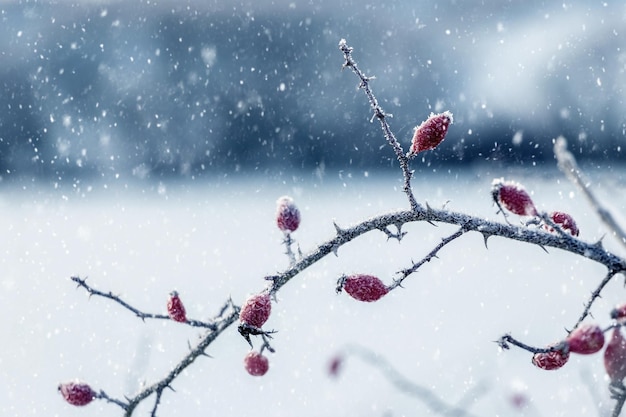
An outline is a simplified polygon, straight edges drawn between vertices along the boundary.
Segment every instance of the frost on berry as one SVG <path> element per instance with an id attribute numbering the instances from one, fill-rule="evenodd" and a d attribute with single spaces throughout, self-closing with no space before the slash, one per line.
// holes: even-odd
<path id="1" fill-rule="evenodd" d="M 276 222 L 279 229 L 286 233 L 293 232 L 299 227 L 301 218 L 299 210 L 291 197 L 283 196 L 277 200 L 276 218 Z"/>
<path id="2" fill-rule="evenodd" d="M 537 353 L 533 355 L 532 362 L 535 366 L 541 369 L 548 370 L 555 370 L 560 368 L 566 364 L 569 358 L 569 352 L 566 352 L 560 349 L 548 352 Z"/>
<path id="3" fill-rule="evenodd" d="M 167 311 L 170 318 L 175 321 L 180 322 L 186 322 L 187 318 L 186 317 L 186 312 L 183 304 L 177 292 L 173 290 L 170 294 L 167 304 Z"/>
<path id="4" fill-rule="evenodd" d="M 521 185 L 515 182 L 509 181 L 504 181 L 501 179 L 495 179 L 492 183 L 492 195 L 495 202 L 509 211 L 520 216 L 537 216 L 537 211 L 533 202 L 529 195 Z"/>
<path id="5" fill-rule="evenodd" d="M 569 214 L 558 211 L 555 211 L 549 214 L 550 219 L 557 225 L 561 227 L 564 231 L 568 232 L 575 237 L 579 235 L 579 230 L 575 221 Z M 549 231 L 553 233 L 554 229 L 548 225 L 544 225 L 544 228 Z"/>
<path id="6" fill-rule="evenodd" d="M 58 390 L 66 401 L 70 404 L 76 406 L 84 406 L 88 404 L 95 398 L 96 394 L 91 388 L 88 384 L 84 383 L 77 382 L 59 383 Z"/>
<path id="7" fill-rule="evenodd" d="M 597 352 L 602 349 L 605 340 L 603 331 L 598 325 L 592 324 L 584 324 L 571 332 L 566 339 L 568 343 L 570 352 L 581 354 L 592 354 Z"/>
<path id="8" fill-rule="evenodd" d="M 266 374 L 269 368 L 269 362 L 267 358 L 260 353 L 252 351 L 245 356 L 244 361 L 244 366 L 246 370 L 250 375 L 255 376 L 262 376 Z"/>
<path id="9" fill-rule="evenodd" d="M 407 157 L 411 158 L 423 151 L 435 149 L 444 139 L 448 130 L 449 125 L 453 123 L 453 116 L 451 112 L 447 111 L 437 114 L 431 113 L 428 119 L 415 128 L 410 149 Z"/>
<path id="10" fill-rule="evenodd" d="M 621 331 L 621 327 L 614 327 L 611 338 L 608 343 L 604 353 L 604 364 L 606 372 L 611 379 L 611 381 L 620 382 L 626 377 L 626 340 Z"/>
<path id="11" fill-rule="evenodd" d="M 367 302 L 372 302 L 378 300 L 388 293 L 389 289 L 384 285 L 380 279 L 372 275 L 359 274 L 340 278 L 337 289 L 338 293 L 343 289 L 352 297 L 357 300 Z"/>
<path id="12" fill-rule="evenodd" d="M 269 293 L 263 293 L 254 295 L 248 298 L 242 307 L 239 316 L 240 322 L 260 329 L 270 316 L 271 310 L 271 301 Z"/>

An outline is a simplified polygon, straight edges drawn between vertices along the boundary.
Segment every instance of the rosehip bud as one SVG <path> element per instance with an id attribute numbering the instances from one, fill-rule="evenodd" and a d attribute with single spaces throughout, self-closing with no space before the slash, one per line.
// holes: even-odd
<path id="1" fill-rule="evenodd" d="M 271 312 L 271 302 L 270 295 L 266 293 L 254 295 L 248 298 L 242 307 L 240 313 L 239 318 L 241 322 L 254 327 L 261 328 L 268 319 Z"/>
<path id="2" fill-rule="evenodd" d="M 533 355 L 532 361 L 533 365 L 534 365 L 541 369 L 548 370 L 555 370 L 560 368 L 566 364 L 569 358 L 569 352 L 565 352 L 562 350 L 555 350 L 550 352 L 542 353 L 537 353 Z"/>
<path id="3" fill-rule="evenodd" d="M 537 211 L 532 200 L 528 194 L 520 184 L 510 181 L 506 182 L 501 179 L 495 179 L 492 183 L 492 195 L 494 200 L 506 209 L 520 216 L 533 216 L 537 215 Z"/>
<path id="4" fill-rule="evenodd" d="M 186 313 L 185 308 L 177 292 L 173 290 L 170 294 L 167 304 L 167 311 L 170 318 L 175 321 L 180 322 L 186 322 L 187 318 L 186 317 Z"/>
<path id="5" fill-rule="evenodd" d="M 607 373 L 611 380 L 616 382 L 621 381 L 626 377 L 626 339 L 623 335 L 620 327 L 614 327 L 611 338 L 604 352 L 604 365 Z"/>
<path id="6" fill-rule="evenodd" d="M 570 333 L 566 339 L 569 345 L 569 351 L 573 353 L 584 354 L 592 354 L 597 352 L 602 349 L 605 340 L 603 331 L 598 325 L 590 324 L 583 324 Z"/>
<path id="7" fill-rule="evenodd" d="M 374 276 L 362 274 L 358 274 L 340 278 L 338 284 L 337 291 L 340 292 L 343 288 L 352 297 L 357 300 L 367 302 L 372 302 L 378 300 L 388 293 L 389 289 L 384 285 L 380 279 Z"/>
<path id="8" fill-rule="evenodd" d="M 569 214 L 557 211 L 556 211 L 549 214 L 550 219 L 557 225 L 561 227 L 565 231 L 569 232 L 573 236 L 579 236 L 579 230 L 575 221 Z M 544 225 L 544 228 L 549 231 L 553 233 L 554 229 L 548 225 Z"/>
<path id="9" fill-rule="evenodd" d="M 286 233 L 293 232 L 298 228 L 301 219 L 299 210 L 291 197 L 284 196 L 277 199 L 276 222 L 279 229 Z"/>
<path id="10" fill-rule="evenodd" d="M 449 125 L 453 123 L 453 116 L 451 112 L 447 111 L 443 113 L 437 114 L 431 113 L 428 119 L 415 128 L 410 149 L 407 157 L 411 158 L 423 151 L 435 149 L 444 139 L 448 130 Z"/>
<path id="11" fill-rule="evenodd" d="M 244 366 L 246 370 L 250 375 L 255 376 L 262 376 L 267 373 L 269 367 L 269 363 L 268 358 L 257 352 L 251 351 L 245 356 L 244 361 Z"/>
<path id="12" fill-rule="evenodd" d="M 626 317 L 626 303 L 622 305 L 618 306 L 611 311 L 611 318 L 614 319 L 620 319 Z"/>
<path id="13" fill-rule="evenodd" d="M 59 383 L 58 390 L 62 395 L 65 400 L 70 404 L 76 406 L 84 406 L 88 404 L 95 398 L 96 394 L 91 388 L 88 384 L 77 382 Z"/>

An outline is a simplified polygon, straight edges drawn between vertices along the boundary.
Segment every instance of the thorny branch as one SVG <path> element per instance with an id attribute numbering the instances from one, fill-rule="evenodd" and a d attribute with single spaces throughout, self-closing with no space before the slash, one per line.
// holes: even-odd
<path id="1" fill-rule="evenodd" d="M 374 118 L 378 119 L 388 144 L 392 147 L 404 176 L 404 183 L 403 190 L 407 196 L 412 209 L 416 210 L 419 206 L 413 194 L 411 183 L 412 173 L 409 168 L 409 159 L 404 153 L 402 147 L 395 137 L 387 121 L 387 117 L 391 115 L 384 112 L 370 88 L 369 83 L 374 77 L 368 77 L 360 70 L 352 56 L 353 48 L 349 47 L 345 39 L 341 39 L 339 46 L 344 55 L 345 61 L 343 67 L 351 69 L 357 76 L 360 80 L 359 88 L 361 88 L 365 91 L 372 109 L 374 110 Z"/>
<path id="2" fill-rule="evenodd" d="M 389 238 L 401 239 L 404 234 L 400 231 L 403 225 L 416 222 L 443 223 L 459 226 L 459 230 L 445 238 L 422 259 L 400 273 L 401 277 L 394 281 L 393 288 L 399 287 L 402 281 L 431 259 L 445 246 L 468 232 L 480 232 L 486 241 L 493 235 L 535 245 L 542 248 L 553 247 L 581 256 L 604 265 L 609 272 L 593 293 L 576 325 L 577 326 L 587 317 L 593 303 L 600 295 L 603 288 L 615 275 L 626 271 L 626 259 L 605 250 L 600 242 L 588 243 L 566 233 L 550 233 L 540 228 L 500 223 L 446 209 L 436 209 L 418 204 L 411 188 L 412 173 L 408 166 L 408 160 L 387 122 L 387 116 L 380 106 L 369 86 L 370 77 L 366 77 L 358 67 L 352 56 L 352 50 L 343 39 L 339 45 L 345 59 L 344 67 L 349 67 L 357 76 L 374 112 L 374 117 L 379 120 L 386 140 L 392 146 L 404 175 L 404 187 L 411 209 L 392 212 L 370 218 L 350 227 L 344 228 L 335 225 L 336 234 L 304 255 L 299 250 L 297 259 L 291 248 L 292 240 L 284 240 L 291 263 L 287 269 L 266 278 L 270 283 L 269 293 L 273 295 L 293 278 L 332 252 L 336 255 L 340 247 L 373 230 L 383 231 Z M 173 381 L 200 356 L 206 356 L 206 349 L 229 327 L 238 320 L 239 308 L 228 300 L 218 315 L 209 322 L 186 320 L 189 326 L 206 328 L 206 332 L 195 347 L 190 350 L 169 373 L 159 381 L 141 390 L 138 394 L 123 401 L 112 398 L 102 391 L 95 396 L 117 405 L 125 411 L 125 416 L 129 417 L 140 403 L 155 393 L 155 401 L 151 415 L 155 416 L 164 390 L 171 387 Z M 103 292 L 88 285 L 85 279 L 72 277 L 73 281 L 90 294 L 113 300 L 142 319 L 169 319 L 167 315 L 144 313 L 110 292 Z M 532 352 L 547 352 L 558 348 L 534 348 L 518 341 L 508 334 L 499 339 L 500 347 L 507 348 L 509 343 Z M 619 400 L 614 410 L 614 417 L 619 414 L 626 398 L 625 389 L 621 395 L 613 394 Z M 425 397 L 425 403 L 431 401 L 432 410 L 442 409 L 439 405 L 432 406 L 432 398 Z M 391 226 L 397 228 L 398 234 L 390 233 Z M 398 380 L 402 380 L 396 375 L 390 374 Z M 469 415 L 461 413 L 447 415 Z"/>

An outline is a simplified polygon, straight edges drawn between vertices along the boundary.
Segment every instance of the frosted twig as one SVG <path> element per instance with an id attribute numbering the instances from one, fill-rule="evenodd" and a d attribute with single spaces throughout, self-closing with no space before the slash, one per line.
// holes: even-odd
<path id="1" fill-rule="evenodd" d="M 421 260 L 415 263 L 409 268 L 400 271 L 401 277 L 394 280 L 393 284 L 389 286 L 389 290 L 395 289 L 396 287 L 401 286 L 403 281 L 411 274 L 421 267 L 424 263 L 429 262 L 433 258 L 437 257 L 438 252 L 445 246 L 449 243 L 463 235 L 466 231 L 462 226 L 458 231 L 447 237 L 443 238 L 439 244 Z"/>
<path id="2" fill-rule="evenodd" d="M 591 308 L 596 299 L 601 298 L 601 293 L 604 288 L 611 280 L 616 273 L 615 271 L 610 270 L 605 277 L 596 288 L 592 293 L 590 298 L 585 305 L 585 307 L 580 317 L 572 329 L 573 330 L 577 328 L 584 320 L 589 314 Z"/>
<path id="3" fill-rule="evenodd" d="M 284 235 L 283 244 L 285 245 L 286 251 L 287 252 L 285 252 L 289 259 L 290 265 L 294 265 L 296 261 L 296 257 L 294 251 L 292 250 L 292 246 L 295 241 L 291 236 L 291 232 L 285 232 Z"/>
<path id="4" fill-rule="evenodd" d="M 611 214 L 599 201 L 593 193 L 591 189 L 589 180 L 584 175 L 580 169 L 573 154 L 567 150 L 567 140 L 563 137 L 558 137 L 554 144 L 554 153 L 557 160 L 559 169 L 573 182 L 584 195 L 603 223 L 612 231 L 619 242 L 626 248 L 626 233 L 621 227 Z"/>
<path id="5" fill-rule="evenodd" d="M 403 375 L 396 369 L 382 356 L 363 347 L 354 345 L 351 345 L 346 348 L 346 354 L 355 356 L 375 367 L 380 370 L 388 381 L 399 390 L 422 401 L 432 412 L 445 416 L 454 417 L 473 417 L 474 415 L 470 413 L 463 408 L 446 403 L 430 390 L 411 381 Z"/>
<path id="6" fill-rule="evenodd" d="M 416 210 L 419 206 L 414 196 L 411 185 L 411 179 L 413 174 L 408 167 L 409 160 L 405 154 L 403 149 L 393 133 L 387 121 L 388 114 L 386 114 L 378 102 L 369 85 L 370 80 L 374 78 L 366 76 L 358 67 L 352 56 L 353 48 L 348 46 L 345 39 L 341 39 L 339 43 L 339 49 L 343 52 L 345 60 L 343 68 L 349 67 L 360 80 L 359 88 L 364 90 L 369 101 L 370 105 L 374 112 L 374 116 L 380 123 L 386 140 L 393 149 L 398 160 L 404 177 L 404 183 L 403 190 L 409 200 L 410 205 L 412 209 Z"/>
<path id="7" fill-rule="evenodd" d="M 97 296 L 110 299 L 121 305 L 125 308 L 133 312 L 135 315 L 143 320 L 148 319 L 153 319 L 172 320 L 168 315 L 148 313 L 144 313 L 126 302 L 119 297 L 110 292 L 103 292 L 96 289 L 87 284 L 85 279 L 75 276 L 70 278 L 70 279 L 78 284 L 78 286 L 83 288 L 92 296 Z M 187 319 L 184 323 L 193 327 L 202 327 L 214 330 L 216 327 L 214 323 L 209 323 L 197 320 L 191 320 Z"/>
<path id="8" fill-rule="evenodd" d="M 532 353 L 545 353 L 562 350 L 564 349 L 565 345 L 564 343 L 559 343 L 555 345 L 549 347 L 543 348 L 539 348 L 528 345 L 514 338 L 510 334 L 506 334 L 496 341 L 499 347 L 505 350 L 510 349 L 509 343 L 525 350 Z"/>

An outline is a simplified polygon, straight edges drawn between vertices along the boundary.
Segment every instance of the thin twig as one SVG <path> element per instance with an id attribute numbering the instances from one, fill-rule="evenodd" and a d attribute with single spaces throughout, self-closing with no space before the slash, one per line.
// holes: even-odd
<path id="1" fill-rule="evenodd" d="M 86 283 L 86 277 L 85 279 L 75 276 L 70 279 L 77 283 L 79 287 L 83 288 L 92 296 L 97 296 L 110 299 L 114 301 L 135 314 L 135 315 L 143 320 L 148 319 L 172 320 L 168 315 L 148 313 L 143 312 L 134 307 L 123 300 L 118 296 L 110 292 L 102 292 L 90 286 Z M 210 323 L 197 320 L 193 320 L 187 319 L 184 323 L 193 327 L 201 327 L 215 330 L 216 326 L 214 323 Z"/>
<path id="2" fill-rule="evenodd" d="M 394 387 L 403 392 L 422 401 L 429 409 L 435 413 L 445 416 L 452 417 L 473 417 L 474 415 L 465 410 L 465 408 L 446 403 L 430 390 L 411 381 L 403 375 L 396 369 L 382 356 L 363 347 L 354 345 L 351 345 L 346 348 L 346 353 L 358 357 L 381 371 L 385 377 Z"/>
<path id="3" fill-rule="evenodd" d="M 590 298 L 585 305 L 585 307 L 581 315 L 576 323 L 573 327 L 572 330 L 576 329 L 584 320 L 588 316 L 592 306 L 596 299 L 601 298 L 601 293 L 604 288 L 611 280 L 617 273 L 614 271 L 610 270 L 607 274 L 592 293 Z"/>
<path id="4" fill-rule="evenodd" d="M 579 167 L 573 154 L 567 150 L 567 141 L 563 136 L 556 139 L 554 146 L 554 153 L 557 160 L 559 169 L 574 183 L 583 194 L 602 221 L 614 235 L 621 245 L 626 248 L 626 233 L 610 213 L 599 201 L 593 193 L 589 185 L 589 181 L 584 175 Z"/>
<path id="5" fill-rule="evenodd" d="M 365 92 L 369 101 L 370 105 L 374 112 L 374 118 L 378 119 L 380 123 L 386 140 L 393 149 L 396 156 L 400 164 L 400 167 L 403 173 L 404 181 L 403 190 L 409 200 L 410 205 L 412 209 L 416 210 L 419 206 L 413 194 L 411 183 L 412 173 L 409 168 L 409 160 L 405 154 L 403 149 L 393 133 L 387 121 L 388 114 L 385 113 L 369 86 L 369 82 L 374 78 L 365 75 L 358 67 L 352 56 L 353 48 L 348 46 L 346 40 L 342 39 L 339 43 L 339 47 L 344 54 L 345 62 L 343 66 L 351 69 L 360 80 L 359 88 L 362 88 Z"/>
<path id="6" fill-rule="evenodd" d="M 445 246 L 456 239 L 463 235 L 466 231 L 462 226 L 458 231 L 446 237 L 441 239 L 441 242 L 434 247 L 425 257 L 418 262 L 414 263 L 411 267 L 400 271 L 401 277 L 394 280 L 393 284 L 389 286 L 390 290 L 402 285 L 402 282 L 410 275 L 419 269 L 424 263 L 429 262 L 434 258 L 437 257 L 438 252 Z"/>

